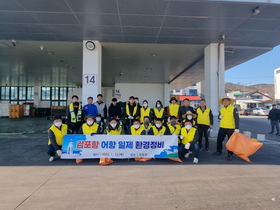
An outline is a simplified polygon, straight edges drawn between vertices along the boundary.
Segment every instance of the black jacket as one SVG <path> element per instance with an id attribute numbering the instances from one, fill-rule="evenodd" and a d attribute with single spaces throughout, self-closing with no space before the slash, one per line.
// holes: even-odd
<path id="1" fill-rule="evenodd" d="M 268 119 L 274 121 L 280 120 L 280 110 L 279 110 L 275 108 L 276 109 L 271 109 L 268 116 Z"/>
<path id="2" fill-rule="evenodd" d="M 119 117 L 120 119 L 121 115 L 121 108 L 119 104 L 117 103 L 115 107 L 111 102 L 111 105 L 109 107 L 109 119 L 113 118 L 114 116 L 114 118 Z"/>
<path id="3" fill-rule="evenodd" d="M 188 111 L 192 111 L 190 112 L 195 113 L 195 109 L 194 111 L 193 107 L 189 106 L 188 107 L 184 106 L 181 106 L 179 109 L 179 119 L 182 120 L 183 120 L 182 115 L 186 114 L 187 112 Z"/>

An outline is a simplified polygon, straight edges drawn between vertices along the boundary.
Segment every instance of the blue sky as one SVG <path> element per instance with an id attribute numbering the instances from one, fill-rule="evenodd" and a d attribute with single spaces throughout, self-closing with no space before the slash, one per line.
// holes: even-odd
<path id="1" fill-rule="evenodd" d="M 274 71 L 276 68 L 280 68 L 280 45 L 279 45 L 269 52 L 237 66 L 226 71 L 225 74 L 225 81 L 228 82 L 235 83 L 239 83 L 247 86 L 261 83 L 274 84 Z"/>

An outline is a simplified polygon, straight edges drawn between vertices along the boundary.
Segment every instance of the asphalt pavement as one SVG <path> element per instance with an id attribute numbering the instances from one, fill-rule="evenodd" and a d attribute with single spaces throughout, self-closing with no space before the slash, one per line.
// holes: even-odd
<path id="1" fill-rule="evenodd" d="M 250 156 L 251 163 L 248 163 L 236 156 L 230 161 L 226 160 L 226 151 L 224 150 L 222 156 L 213 156 L 216 138 L 210 138 L 211 153 L 202 150 L 199 158 L 200 162 L 196 165 L 192 163 L 193 156 L 187 159 L 183 159 L 184 163 L 180 163 L 165 159 L 157 159 L 146 162 L 137 162 L 131 159 L 116 160 L 109 166 L 100 166 L 97 159 L 86 160 L 78 165 L 74 160 L 62 160 L 56 159 L 53 163 L 48 162 L 48 156 L 45 151 L 47 139 L 44 127 L 50 123 L 44 121 L 41 129 L 32 134 L 28 133 L 15 134 L 5 133 L 0 134 L 0 145 L 1 149 L 0 158 L 0 210 L 17 209 L 21 210 L 30 209 L 71 209 L 102 209 L 128 209 L 235 209 L 279 209 L 280 203 L 280 182 L 279 178 L 280 170 L 280 156 L 279 151 L 280 147 L 279 136 L 267 134 L 270 130 L 270 126 L 264 117 L 240 117 L 240 131 L 252 131 L 252 138 L 259 133 L 266 134 L 266 140 L 263 146 L 254 155 Z M 5 124 L 1 118 L 0 123 Z M 26 123 L 29 127 L 33 125 Z"/>

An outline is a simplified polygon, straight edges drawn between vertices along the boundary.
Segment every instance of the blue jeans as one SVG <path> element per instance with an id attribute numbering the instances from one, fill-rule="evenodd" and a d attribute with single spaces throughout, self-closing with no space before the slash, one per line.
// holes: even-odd
<path id="1" fill-rule="evenodd" d="M 55 156 L 56 152 L 54 151 L 56 151 L 54 147 L 53 147 L 51 143 L 49 146 L 48 144 L 46 151 L 47 151 L 47 155 L 48 154 L 51 156 Z M 61 151 L 62 146 L 59 146 L 58 144 L 58 146 Z"/>
<path id="2" fill-rule="evenodd" d="M 194 156 L 195 158 L 199 158 L 199 156 L 200 148 L 198 143 L 194 143 L 196 144 L 191 144 L 190 148 L 188 149 L 189 150 L 185 149 L 185 145 L 184 144 L 180 144 L 179 147 L 179 157 L 183 157 L 184 155 L 190 151 L 194 152 Z"/>

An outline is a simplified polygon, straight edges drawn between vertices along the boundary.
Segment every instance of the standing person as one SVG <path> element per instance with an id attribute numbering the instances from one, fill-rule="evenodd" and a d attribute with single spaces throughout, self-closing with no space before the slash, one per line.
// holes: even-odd
<path id="1" fill-rule="evenodd" d="M 121 108 L 119 104 L 117 102 L 117 98 L 113 98 L 112 101 L 111 105 L 109 107 L 109 119 L 113 118 L 117 118 L 115 119 L 119 120 L 121 116 Z"/>
<path id="2" fill-rule="evenodd" d="M 103 101 L 103 96 L 102 94 L 98 94 L 97 97 L 97 101 L 93 104 L 97 107 L 98 113 L 99 114 L 101 114 L 102 120 L 106 125 L 107 117 L 107 107 L 105 103 Z"/>
<path id="3" fill-rule="evenodd" d="M 146 116 L 151 117 L 152 115 L 151 111 L 152 113 L 152 111 L 150 107 L 148 107 L 148 101 L 146 100 L 144 100 L 142 104 L 142 107 L 140 109 L 140 123 L 144 123 L 144 117 Z"/>
<path id="4" fill-rule="evenodd" d="M 226 136 L 227 136 L 229 140 L 234 131 L 235 132 L 239 132 L 239 115 L 237 110 L 232 104 L 234 103 L 234 99 L 230 98 L 227 96 L 225 96 L 218 101 L 219 105 L 225 105 L 220 109 L 218 118 L 220 119 L 220 128 L 218 132 L 217 143 L 217 151 L 212 154 L 215 155 L 220 155 L 222 154 L 223 142 Z M 232 160 L 233 152 L 229 151 L 228 150 L 227 158 L 228 160 Z"/>
<path id="5" fill-rule="evenodd" d="M 83 106 L 83 111 L 86 118 L 89 115 L 93 116 L 95 118 L 97 116 L 98 112 L 97 108 L 93 103 L 93 97 L 88 97 L 87 100 L 88 104 Z"/>
<path id="6" fill-rule="evenodd" d="M 205 99 L 201 99 L 200 104 L 200 106 L 196 109 L 197 117 L 196 119 L 198 128 L 199 138 L 199 145 L 201 150 L 203 148 L 202 143 L 202 138 L 204 134 L 205 142 L 205 150 L 208 152 L 210 152 L 209 146 L 208 131 L 208 130 L 213 128 L 213 116 L 212 111 L 208 106 L 207 108 Z"/>
<path id="7" fill-rule="evenodd" d="M 183 107 L 182 105 L 179 109 L 179 118 L 182 122 L 184 119 L 183 115 L 187 113 L 188 111 L 192 111 L 190 112 L 195 113 L 194 109 L 192 109 L 194 108 L 190 106 L 190 100 L 187 98 L 186 97 L 183 101 Z"/>
<path id="8" fill-rule="evenodd" d="M 117 119 L 113 118 L 109 120 L 109 124 L 106 128 L 104 132 L 104 134 L 111 135 L 120 135 L 124 133 L 123 131 L 123 127 L 120 125 L 119 124 Z M 110 159 L 112 158 L 100 158 L 100 160 L 99 164 L 102 165 L 107 165 L 113 162 L 114 161 Z"/>
<path id="9" fill-rule="evenodd" d="M 105 124 L 102 120 L 101 114 L 98 114 L 95 119 L 95 123 L 99 125 L 99 131 L 100 133 L 104 133 L 105 125 Z"/>
<path id="10" fill-rule="evenodd" d="M 79 102 L 79 97 L 77 95 L 73 95 L 72 98 L 72 100 L 70 104 L 69 103 L 66 109 L 66 115 L 65 113 L 66 117 L 66 120 L 68 120 L 67 117 L 69 114 L 69 110 L 72 110 L 73 108 L 73 103 L 75 102 Z"/>
<path id="11" fill-rule="evenodd" d="M 153 110 L 153 120 L 155 124 L 155 120 L 158 119 L 164 119 L 166 117 L 166 113 L 163 106 L 162 102 L 159 100 L 157 100 L 155 106 L 155 108 Z"/>
<path id="12" fill-rule="evenodd" d="M 133 123 L 133 120 L 138 118 L 139 116 L 139 110 L 138 106 L 135 102 L 135 98 L 132 96 L 130 96 L 128 101 L 125 107 L 125 111 L 126 127 L 126 134 L 130 133 L 129 132 L 130 127 Z"/>
<path id="13" fill-rule="evenodd" d="M 62 124 L 62 120 L 61 116 L 55 116 L 53 123 L 53 125 L 49 128 L 48 133 L 48 146 L 46 150 L 48 155 L 50 155 L 49 162 L 50 162 L 54 161 L 56 153 L 59 156 L 63 155 L 62 154 L 61 148 L 62 148 L 63 139 L 64 135 L 69 133 L 68 128 L 69 127 L 65 124 Z"/>
<path id="14" fill-rule="evenodd" d="M 73 132 L 71 133 L 76 134 L 79 130 L 82 124 L 83 124 L 84 114 L 82 110 L 82 107 L 80 103 L 78 102 L 74 102 L 72 107 L 70 103 L 69 109 L 67 115 L 67 122 L 68 128 Z"/>
<path id="15" fill-rule="evenodd" d="M 196 128 L 192 127 L 192 122 L 188 120 L 184 122 L 184 127 L 181 128 L 181 132 L 180 139 L 182 140 L 182 144 L 180 144 L 179 149 L 179 155 L 180 157 L 185 156 L 183 157 L 188 158 L 190 154 L 194 151 L 194 156 L 193 163 L 196 164 L 198 163 L 199 159 L 199 152 L 198 137 L 198 133 Z"/>
<path id="16" fill-rule="evenodd" d="M 276 108 L 276 104 L 273 104 L 268 116 L 268 122 L 270 119 L 271 128 L 271 132 L 268 134 L 273 134 L 274 132 L 274 127 L 276 127 L 276 133 L 277 131 L 276 135 L 279 135 L 279 127 L 278 123 L 280 120 L 280 111 Z"/>
<path id="17" fill-rule="evenodd" d="M 79 134 L 89 134 L 93 135 L 96 134 L 100 134 L 99 124 L 95 123 L 94 122 L 94 117 L 92 115 L 88 115 L 86 118 L 86 123 L 83 124 L 80 129 L 78 133 Z M 76 163 L 80 163 L 84 160 L 82 159 L 76 159 Z"/>
<path id="18" fill-rule="evenodd" d="M 144 119 L 144 121 L 142 125 L 141 124 L 141 128 L 145 131 L 145 135 L 149 135 L 149 132 L 152 126 L 152 124 L 150 122 L 150 118 L 147 116 L 145 116 Z"/>
<path id="19" fill-rule="evenodd" d="M 169 102 L 171 103 L 167 106 L 167 115 L 170 116 L 176 116 L 174 117 L 178 118 L 179 109 L 179 105 L 177 104 L 178 100 L 174 97 L 172 97 Z"/>
<path id="20" fill-rule="evenodd" d="M 169 134 L 168 130 L 163 124 L 163 119 L 158 118 L 158 119 L 155 120 L 155 125 L 153 126 L 152 127 L 149 132 L 149 135 L 158 135 L 162 136 L 163 135 L 167 135 Z"/>

